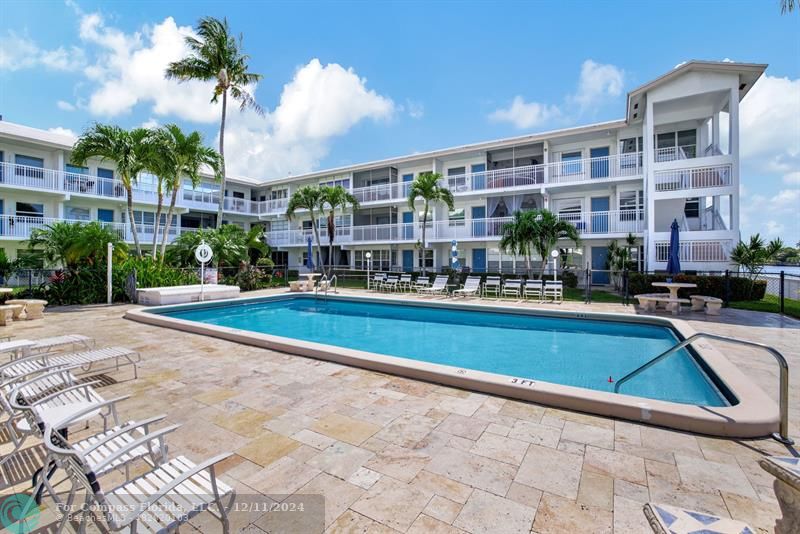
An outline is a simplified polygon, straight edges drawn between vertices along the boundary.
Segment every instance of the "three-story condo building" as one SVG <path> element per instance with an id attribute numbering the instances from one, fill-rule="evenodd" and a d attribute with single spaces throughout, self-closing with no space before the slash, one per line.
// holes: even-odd
<path id="1" fill-rule="evenodd" d="M 225 222 L 251 227 L 261 225 L 278 263 L 303 268 L 312 221 L 302 211 L 288 221 L 285 212 L 289 196 L 300 186 L 312 184 L 341 184 L 361 202 L 358 211 L 339 213 L 333 251 L 334 263 L 343 267 L 366 268 L 366 252 L 371 251 L 372 268 L 414 270 L 423 265 L 435 269 L 449 265 L 451 242 L 456 241 L 460 262 L 475 271 L 519 270 L 525 260 L 505 254 L 497 247 L 502 227 L 517 210 L 545 208 L 572 222 L 582 235 L 579 247 L 569 244 L 571 263 L 605 270 L 609 242 L 634 236 L 642 269 L 665 269 L 671 222 L 677 219 L 681 230 L 681 257 L 683 270 L 722 270 L 729 266 L 729 251 L 739 238 L 739 104 L 765 70 L 766 64 L 691 61 L 628 93 L 625 119 L 444 149 L 266 181 L 230 176 L 224 193 L 210 177 L 196 188 L 186 183 L 178 195 L 178 221 L 172 225 L 171 236 L 214 225 L 219 197 L 223 197 Z M 124 191 L 111 164 L 95 160 L 82 168 L 69 164 L 73 138 L 6 122 L 0 122 L 0 245 L 10 257 L 25 253 L 24 243 L 32 229 L 55 220 L 104 221 L 129 237 Z M 420 209 L 408 209 L 407 186 L 420 172 L 438 172 L 455 197 L 455 209 L 436 204 L 426 230 L 427 252 L 422 258 Z M 156 200 L 154 176 L 141 176 L 134 191 L 134 215 L 142 244 L 152 243 Z M 323 257 L 314 260 L 329 263 L 325 217 L 320 218 Z M 606 282 L 601 272 L 594 282 Z"/>

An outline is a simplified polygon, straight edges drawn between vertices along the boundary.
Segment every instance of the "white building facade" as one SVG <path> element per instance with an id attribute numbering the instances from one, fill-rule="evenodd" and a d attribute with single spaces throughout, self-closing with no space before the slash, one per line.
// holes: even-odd
<path id="1" fill-rule="evenodd" d="M 416 270 L 423 264 L 436 270 L 449 264 L 452 241 L 456 240 L 460 263 L 477 272 L 523 270 L 524 260 L 503 253 L 498 246 L 501 229 L 516 210 L 545 208 L 572 222 L 581 233 L 580 245 L 559 244 L 569 251 L 570 263 L 581 268 L 606 269 L 608 244 L 634 237 L 642 270 L 665 269 L 671 222 L 678 221 L 681 231 L 681 257 L 683 270 L 716 271 L 729 267 L 728 253 L 739 239 L 739 105 L 767 65 L 692 61 L 629 93 L 625 119 L 422 153 L 268 181 L 230 177 L 224 195 L 224 222 L 250 227 L 262 226 L 277 263 L 303 269 L 309 236 L 313 238 L 308 213 L 299 212 L 289 221 L 284 214 L 290 194 L 303 185 L 342 184 L 360 201 L 360 209 L 339 214 L 332 262 L 344 268 L 366 268 L 366 251 L 371 252 L 372 269 Z M 112 164 L 95 160 L 80 169 L 69 164 L 73 139 L 0 120 L 0 245 L 10 258 L 23 253 L 31 229 L 56 220 L 105 221 L 130 239 L 124 193 Z M 186 183 L 178 196 L 177 227 L 174 222 L 171 236 L 214 225 L 221 189 L 210 178 L 195 189 Z M 422 172 L 440 172 L 443 182 L 455 195 L 455 210 L 434 204 L 426 235 L 428 247 L 423 259 L 421 246 L 421 202 L 412 211 L 407 202 L 407 185 Z M 142 176 L 134 192 L 134 215 L 142 244 L 152 243 L 156 200 L 154 176 Z M 323 262 L 328 263 L 328 240 L 324 216 L 320 216 Z M 606 282 L 600 272 L 595 283 Z"/>

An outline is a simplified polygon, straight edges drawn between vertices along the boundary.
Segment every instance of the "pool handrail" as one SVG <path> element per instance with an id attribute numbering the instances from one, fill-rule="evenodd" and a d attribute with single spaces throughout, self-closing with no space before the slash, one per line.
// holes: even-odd
<path id="1" fill-rule="evenodd" d="M 780 382 L 779 405 L 780 415 L 779 432 L 772 434 L 773 439 L 787 445 L 793 445 L 794 441 L 788 436 L 788 403 L 789 371 L 788 364 L 784 356 L 773 347 L 761 343 L 704 332 L 699 332 L 678 343 L 619 379 L 614 386 L 614 392 L 618 394 L 621 385 L 670 355 L 702 338 L 706 338 L 726 342 L 759 348 L 768 352 L 776 359 L 780 370 Z"/>

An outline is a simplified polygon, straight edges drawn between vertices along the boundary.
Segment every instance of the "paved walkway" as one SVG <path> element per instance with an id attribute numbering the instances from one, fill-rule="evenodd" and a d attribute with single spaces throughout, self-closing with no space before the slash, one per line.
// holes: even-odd
<path id="1" fill-rule="evenodd" d="M 325 495 L 325 527 L 331 532 L 439 532 L 504 533 L 649 532 L 641 508 L 649 500 L 688 507 L 747 521 L 761 532 L 770 532 L 779 513 L 771 487 L 772 479 L 756 463 L 762 454 L 787 454 L 786 449 L 772 440 L 739 441 L 710 438 L 499 398 L 131 322 L 121 318 L 128 306 L 49 309 L 45 320 L 15 324 L 11 329 L 18 338 L 80 333 L 95 337 L 100 345 L 125 345 L 141 351 L 144 358 L 138 381 L 126 370 L 113 377 L 120 381 L 101 388 L 103 396 L 132 395 L 119 406 L 125 420 L 167 413 L 169 422 L 183 424 L 169 439 L 171 453 L 199 460 L 228 450 L 235 454 L 221 468 L 223 479 L 235 486 L 242 502 L 267 502 L 265 495 L 291 502 L 306 493 Z M 702 316 L 687 315 L 693 328 L 770 343 L 787 354 L 793 371 L 800 369 L 800 322 L 771 315 L 727 309 L 713 322 Z M 777 370 L 770 357 L 738 347 L 719 346 L 770 394 L 776 394 Z M 232 514 L 233 527 L 257 532 L 287 532 L 280 523 L 289 517 L 254 508 Z M 791 392 L 791 433 L 796 439 L 800 433 L 798 372 L 794 373 Z M 608 304 L 563 303 L 562 308 L 635 313 L 632 307 Z M 35 461 L 32 453 L 15 466 L 19 490 Z M 206 513 L 191 522 L 204 533 L 219 530 Z M 5 485 L 3 495 L 14 490 Z"/>

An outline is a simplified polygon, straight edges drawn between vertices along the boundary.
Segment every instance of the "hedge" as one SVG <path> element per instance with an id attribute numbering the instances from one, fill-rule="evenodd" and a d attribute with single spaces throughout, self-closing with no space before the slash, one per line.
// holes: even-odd
<path id="1" fill-rule="evenodd" d="M 645 274 L 632 271 L 629 275 L 629 295 L 648 293 L 668 293 L 668 288 L 651 287 L 653 282 L 663 282 L 670 278 L 675 282 L 696 284 L 697 288 L 679 289 L 679 297 L 686 298 L 693 294 L 697 294 L 716 297 L 725 300 L 728 296 L 731 301 L 758 300 L 763 299 L 766 292 L 767 281 L 757 280 L 754 285 L 748 278 L 731 276 L 727 278 L 731 294 L 726 295 L 726 276 L 702 276 L 682 274 L 671 276 L 664 274 Z"/>

